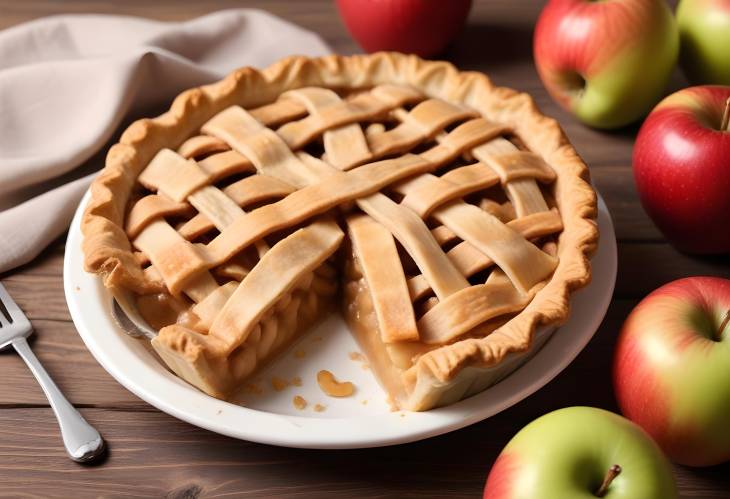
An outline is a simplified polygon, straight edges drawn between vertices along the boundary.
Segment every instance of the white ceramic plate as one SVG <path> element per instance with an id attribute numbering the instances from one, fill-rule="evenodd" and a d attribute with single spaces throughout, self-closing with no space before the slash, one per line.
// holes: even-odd
<path id="1" fill-rule="evenodd" d="M 81 245 L 80 218 L 88 198 L 88 192 L 79 207 L 69 232 L 64 263 L 64 288 L 72 318 L 85 344 L 100 364 L 121 384 L 148 403 L 173 416 L 197 426 L 236 438 L 276 445 L 307 448 L 365 448 L 411 442 L 452 431 L 485 419 L 515 404 L 545 385 L 566 367 L 586 345 L 602 321 L 610 301 L 615 283 L 617 264 L 615 235 L 610 216 L 603 200 L 599 199 L 600 244 L 593 261 L 593 279 L 591 284 L 573 296 L 571 317 L 527 363 L 499 383 L 472 397 L 447 407 L 419 413 L 389 410 L 384 393 L 361 361 L 352 359 L 350 354 L 359 350 L 341 318 L 333 316 L 302 338 L 255 379 L 241 397 L 246 407 L 209 397 L 170 373 L 157 359 L 145 341 L 128 337 L 113 321 L 110 310 L 110 296 L 98 278 L 83 271 Z M 320 391 L 315 376 L 319 369 L 329 369 L 339 378 L 353 381 L 358 388 L 354 396 L 341 399 L 329 398 Z M 278 392 L 272 385 L 273 376 L 290 381 L 295 377 L 302 378 L 301 386 L 290 386 Z M 297 394 L 309 403 L 304 410 L 296 409 L 292 402 Z"/>

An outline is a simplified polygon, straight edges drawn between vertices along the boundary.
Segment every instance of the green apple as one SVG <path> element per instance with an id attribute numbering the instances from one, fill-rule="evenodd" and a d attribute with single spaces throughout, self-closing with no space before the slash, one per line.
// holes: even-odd
<path id="1" fill-rule="evenodd" d="M 604 410 L 588 407 L 571 407 L 552 412 L 537 419 L 521 430 L 507 445 L 497 459 L 489 475 L 483 495 L 484 499 L 586 499 L 598 497 L 613 499 L 672 499 L 678 497 L 674 480 L 669 464 L 659 448 L 639 426 L 620 416 Z"/>
<path id="2" fill-rule="evenodd" d="M 679 36 L 675 20 L 665 0 L 550 0 L 541 13 L 535 31 L 533 45 L 535 62 L 539 75 L 547 90 L 557 102 L 587 124 L 599 128 L 617 128 L 628 124 L 646 115 L 662 95 L 677 60 L 679 48 Z"/>
<path id="3" fill-rule="evenodd" d="M 677 19 L 680 33 L 681 47 L 681 64 L 689 79 L 696 84 L 713 84 L 730 85 L 730 0 L 680 0 L 677 12 Z"/>

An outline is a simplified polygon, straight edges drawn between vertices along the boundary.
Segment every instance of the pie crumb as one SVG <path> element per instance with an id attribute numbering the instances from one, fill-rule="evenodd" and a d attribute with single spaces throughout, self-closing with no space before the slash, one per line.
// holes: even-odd
<path id="1" fill-rule="evenodd" d="M 290 384 L 287 380 L 274 376 L 271 381 L 272 387 L 278 392 L 283 390 L 287 388 Z"/>
<path id="2" fill-rule="evenodd" d="M 322 370 L 317 373 L 317 380 L 320 387 L 325 394 L 334 397 L 347 397 L 352 395 L 355 390 L 354 384 L 348 381 L 342 382 L 338 381 L 330 371 Z"/>
<path id="3" fill-rule="evenodd" d="M 361 364 L 361 368 L 364 370 L 369 370 L 370 368 L 366 358 L 362 353 L 358 352 L 350 352 L 348 355 L 351 360 L 356 362 L 360 362 Z"/>
<path id="4" fill-rule="evenodd" d="M 298 387 L 301 387 L 302 385 L 302 379 L 298 376 L 295 377 L 291 379 L 291 385 Z"/>
<path id="5" fill-rule="evenodd" d="M 293 404 L 296 409 L 300 410 L 300 411 L 305 409 L 306 408 L 308 404 L 306 400 L 302 397 L 298 395 L 295 395 L 293 399 Z"/>
<path id="6" fill-rule="evenodd" d="M 362 405 L 367 405 L 368 403 L 368 399 L 363 399 L 361 402 Z"/>
<path id="7" fill-rule="evenodd" d="M 302 359 L 302 358 L 306 357 L 306 352 L 303 350 L 298 350 L 294 352 L 294 357 L 298 359 Z"/>
<path id="8" fill-rule="evenodd" d="M 315 412 L 323 412 L 326 410 L 326 406 L 319 404 L 315 404 L 314 408 L 313 408 Z"/>
<path id="9" fill-rule="evenodd" d="M 366 360 L 365 359 L 362 353 L 358 352 L 350 352 L 349 354 L 349 358 L 354 361 L 358 362 L 362 362 Z"/>

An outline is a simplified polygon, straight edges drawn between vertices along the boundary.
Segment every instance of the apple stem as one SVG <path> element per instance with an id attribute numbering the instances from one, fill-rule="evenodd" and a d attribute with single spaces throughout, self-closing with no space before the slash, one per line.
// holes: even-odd
<path id="1" fill-rule="evenodd" d="M 618 464 L 613 464 L 608 470 L 599 489 L 596 491 L 595 495 L 600 498 L 605 496 L 612 481 L 621 473 L 622 469 Z"/>
<path id="2" fill-rule="evenodd" d="M 726 101 L 720 129 L 722 131 L 726 131 L 730 132 L 730 96 Z"/>
<path id="3" fill-rule="evenodd" d="M 730 310 L 728 310 L 723 320 L 720 325 L 716 334 L 716 340 L 719 341 L 722 339 L 722 334 L 724 330 L 730 321 Z"/>

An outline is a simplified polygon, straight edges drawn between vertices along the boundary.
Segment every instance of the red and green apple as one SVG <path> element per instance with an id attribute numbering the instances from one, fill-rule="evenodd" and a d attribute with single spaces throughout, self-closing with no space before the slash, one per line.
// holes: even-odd
<path id="1" fill-rule="evenodd" d="M 690 80 L 698 84 L 713 84 L 730 85 L 730 0 L 681 0 L 677 10 L 677 19 L 680 35 L 680 59 L 682 67 Z"/>
<path id="2" fill-rule="evenodd" d="M 670 9 L 664 0 L 551 0 L 542 11 L 537 24 L 534 37 L 534 56 L 539 76 L 554 99 L 588 125 L 600 128 L 617 128 L 628 124 L 644 116 L 661 97 L 678 56 L 679 38 L 676 23 Z"/>
<path id="3" fill-rule="evenodd" d="M 634 146 L 633 161 L 634 174 L 638 192 L 644 208 L 669 241 L 682 251 L 693 253 L 730 253 L 730 245 L 730 123 L 730 86 L 699 86 L 680 90 L 661 101 L 643 123 Z"/>
<path id="4" fill-rule="evenodd" d="M 664 285 L 643 299 L 629 315 L 620 334 L 614 360 L 614 384 L 616 396 L 623 414 L 645 429 L 673 461 L 692 466 L 708 466 L 730 460 L 730 280 L 713 277 L 689 277 Z"/>
<path id="5" fill-rule="evenodd" d="M 552 412 L 539 418 L 526 426 L 508 443 L 492 467 L 483 494 L 484 499 L 586 498 L 601 497 L 612 499 L 672 499 L 677 497 L 676 487 L 669 464 L 659 448 L 639 426 L 616 414 L 600 409 L 588 407 L 569 407 Z"/>

